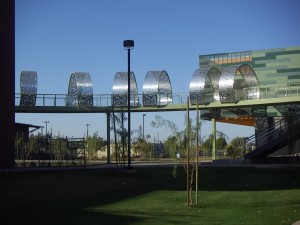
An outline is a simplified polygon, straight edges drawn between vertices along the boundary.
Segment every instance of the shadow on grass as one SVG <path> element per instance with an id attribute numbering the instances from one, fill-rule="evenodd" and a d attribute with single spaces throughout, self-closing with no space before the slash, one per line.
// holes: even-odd
<path id="1" fill-rule="evenodd" d="M 257 191 L 272 190 L 291 189 L 300 188 L 300 179 L 298 175 L 300 171 L 300 167 L 288 168 L 256 168 L 250 167 L 246 168 L 236 167 L 216 167 L 214 168 L 200 168 L 199 177 L 200 189 L 210 191 Z"/>
<path id="2" fill-rule="evenodd" d="M 134 216 L 134 211 L 128 214 L 125 212 L 131 210 L 126 208 L 130 203 L 126 203 L 122 209 L 122 202 L 149 193 L 159 191 L 185 191 L 185 174 L 183 168 L 178 167 L 176 179 L 172 176 L 173 172 L 173 168 L 162 168 L 155 167 L 151 168 L 137 168 L 135 173 L 125 173 L 119 170 L 98 170 L 70 171 L 51 173 L 19 175 L 0 177 L 0 208 L 3 221 L 9 221 L 5 224 L 58 224 L 71 224 L 75 225 L 96 224 L 120 224 L 124 225 L 136 223 L 142 223 L 143 218 Z M 224 167 L 208 168 L 200 168 L 199 173 L 199 191 L 258 191 L 269 190 L 300 189 L 300 185 L 299 168 L 264 169 L 248 168 L 228 168 Z M 109 210 L 101 211 L 101 208 L 108 206 L 113 203 L 118 203 L 120 212 L 110 213 Z M 141 208 L 143 204 L 152 204 L 145 202 L 141 202 Z M 143 214 L 143 212 L 136 212 L 136 214 Z M 88 210 L 98 208 L 100 210 Z"/>

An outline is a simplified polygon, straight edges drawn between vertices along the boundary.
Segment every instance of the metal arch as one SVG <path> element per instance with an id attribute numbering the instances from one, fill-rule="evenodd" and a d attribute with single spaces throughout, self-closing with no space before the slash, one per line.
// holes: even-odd
<path id="1" fill-rule="evenodd" d="M 190 95 L 191 103 L 192 105 L 196 104 L 197 99 L 198 100 L 198 104 L 203 105 L 207 103 L 209 103 L 215 100 L 215 101 L 219 101 L 219 81 L 221 74 L 221 73 L 218 68 L 212 67 L 211 68 L 199 69 L 201 70 L 197 69 L 194 73 L 192 79 L 190 82 Z"/>
<path id="2" fill-rule="evenodd" d="M 215 67 L 210 67 L 212 68 L 209 68 L 206 74 L 206 83 L 205 88 L 206 100 L 209 104 L 210 103 L 214 101 L 220 102 L 219 93 L 219 82 L 221 74 L 220 70 Z M 207 82 L 208 81 L 210 82 Z"/>
<path id="3" fill-rule="evenodd" d="M 246 64 L 240 65 L 233 65 L 225 67 L 221 75 L 219 83 L 219 91 L 220 99 L 221 103 L 230 103 L 237 102 L 246 98 L 247 100 L 258 99 L 259 97 L 259 84 L 256 75 L 254 71 L 250 66 Z M 236 75 L 240 74 L 242 79 L 236 79 Z"/>
<path id="4" fill-rule="evenodd" d="M 21 95 L 20 102 L 20 106 L 34 106 L 36 105 L 37 87 L 37 72 L 35 71 L 22 71 L 20 77 L 20 89 Z"/>
<path id="5" fill-rule="evenodd" d="M 68 89 L 67 100 L 66 105 L 69 106 L 93 106 L 93 89 L 90 74 L 85 72 L 73 72 L 70 77 Z"/>
<path id="6" fill-rule="evenodd" d="M 143 106 L 162 106 L 167 105 L 172 102 L 172 89 L 170 81 L 168 74 L 165 70 L 161 71 L 149 71 L 146 75 L 144 80 L 143 89 Z"/>
<path id="7" fill-rule="evenodd" d="M 128 100 L 127 102 L 128 96 L 128 72 L 117 72 L 115 75 L 114 79 L 113 90 L 113 101 L 112 105 L 115 107 L 127 107 L 128 105 Z M 133 72 L 131 70 L 130 75 L 130 105 L 133 106 L 138 106 L 139 101 L 138 100 L 138 90 L 135 76 Z"/>
<path id="8" fill-rule="evenodd" d="M 256 74 L 252 68 L 252 67 L 246 64 L 242 64 L 238 69 L 242 75 L 245 81 L 246 85 L 245 93 L 247 100 L 259 99 L 260 95 L 259 88 L 259 83 Z"/>
<path id="9" fill-rule="evenodd" d="M 203 74 L 203 70 L 197 69 L 193 74 L 192 78 L 190 82 L 190 103 L 193 105 L 197 104 L 197 100 L 199 105 L 204 105 L 205 103 L 205 96 L 204 92 L 205 82 L 205 77 Z"/>

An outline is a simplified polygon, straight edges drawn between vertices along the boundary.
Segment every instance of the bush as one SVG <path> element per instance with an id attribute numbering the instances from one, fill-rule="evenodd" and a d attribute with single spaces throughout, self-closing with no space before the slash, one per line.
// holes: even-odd
<path id="1" fill-rule="evenodd" d="M 36 167 L 37 163 L 33 161 L 31 161 L 30 164 L 31 167 Z"/>
<path id="2" fill-rule="evenodd" d="M 46 166 L 46 163 L 44 161 L 40 161 L 39 164 L 40 167 L 42 167 Z"/>

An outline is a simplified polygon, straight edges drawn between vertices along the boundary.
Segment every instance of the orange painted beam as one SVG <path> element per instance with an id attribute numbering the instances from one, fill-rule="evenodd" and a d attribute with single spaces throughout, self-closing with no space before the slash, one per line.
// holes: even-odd
<path id="1" fill-rule="evenodd" d="M 254 127 L 255 125 L 255 121 L 253 117 L 248 117 L 232 118 L 228 118 L 222 117 L 224 118 L 217 118 L 216 121 L 219 122 L 234 124 L 239 125 L 250 126 Z"/>

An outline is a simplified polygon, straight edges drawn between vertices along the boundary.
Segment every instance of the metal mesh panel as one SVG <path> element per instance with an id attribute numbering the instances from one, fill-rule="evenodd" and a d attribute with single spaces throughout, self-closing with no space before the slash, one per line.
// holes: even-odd
<path id="1" fill-rule="evenodd" d="M 220 101 L 223 103 L 231 103 L 246 99 L 250 100 L 259 98 L 259 84 L 255 73 L 249 65 L 244 64 L 237 66 L 233 65 L 225 67 L 222 73 L 220 78 L 219 87 Z"/>
<path id="2" fill-rule="evenodd" d="M 144 80 L 143 89 L 143 105 L 146 106 L 163 106 L 168 104 L 172 102 L 172 89 L 169 77 L 166 71 L 149 71 L 146 75 Z"/>
<path id="3" fill-rule="evenodd" d="M 93 106 L 93 90 L 91 80 L 89 73 L 81 72 L 73 72 L 70 77 L 68 89 L 67 100 L 66 105 L 69 106 Z"/>
<path id="4" fill-rule="evenodd" d="M 190 82 L 190 103 L 193 105 L 197 103 L 201 105 L 205 104 L 205 95 L 204 91 L 205 81 L 205 76 L 203 72 L 198 69 L 193 73 L 193 74 L 192 78 Z"/>
<path id="5" fill-rule="evenodd" d="M 209 103 L 213 101 L 220 101 L 219 94 L 219 82 L 221 74 L 221 73 L 218 68 L 212 67 L 207 71 L 206 80 L 209 80 L 209 84 L 208 85 L 206 81 L 206 84 L 205 90 L 207 98 L 206 102 Z"/>
<path id="6" fill-rule="evenodd" d="M 190 83 L 190 94 L 191 104 L 196 104 L 197 99 L 198 100 L 198 104 L 203 105 L 207 103 L 209 103 L 215 100 L 215 101 L 219 101 L 219 81 L 221 73 L 218 69 L 213 67 L 214 68 L 207 68 L 199 70 L 199 69 L 194 72 L 192 79 Z"/>
<path id="7" fill-rule="evenodd" d="M 128 100 L 127 102 L 128 96 L 128 73 L 126 72 L 117 72 L 115 75 L 114 79 L 113 90 L 113 106 L 116 107 L 127 107 L 128 105 Z M 130 71 L 130 105 L 133 106 L 138 106 L 138 92 L 137 85 L 134 73 Z"/>
<path id="8" fill-rule="evenodd" d="M 20 90 L 21 94 L 20 103 L 21 106 L 35 106 L 36 102 L 37 88 L 37 72 L 35 71 L 23 71 L 21 72 L 20 81 Z"/>
<path id="9" fill-rule="evenodd" d="M 231 102 L 235 102 L 234 89 L 233 91 L 234 80 L 235 74 L 237 70 L 236 66 L 229 66 L 225 68 L 224 69 L 221 75 L 219 85 L 219 89 L 220 101 L 223 103 Z"/>
<path id="10" fill-rule="evenodd" d="M 245 81 L 246 87 L 247 87 L 245 93 L 247 101 L 248 100 L 259 99 L 260 95 L 259 89 L 259 85 L 258 80 L 256 74 L 252 68 L 248 65 L 246 64 L 242 64 L 238 69 L 242 75 Z"/>

